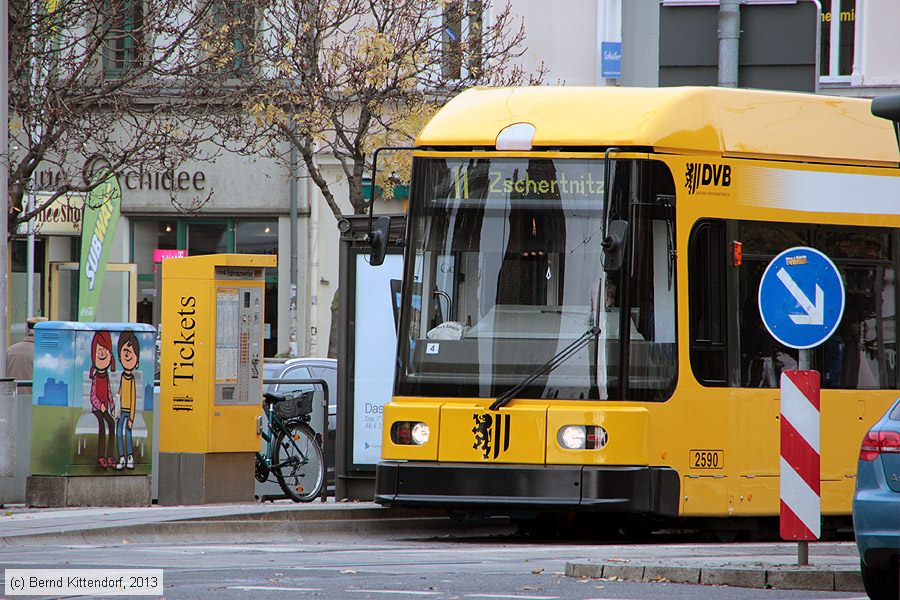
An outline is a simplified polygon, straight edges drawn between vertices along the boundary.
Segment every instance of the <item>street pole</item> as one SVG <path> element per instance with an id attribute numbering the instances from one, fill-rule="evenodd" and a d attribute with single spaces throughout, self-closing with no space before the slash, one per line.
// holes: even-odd
<path id="1" fill-rule="evenodd" d="M 27 285 L 26 312 L 25 317 L 27 319 L 35 315 L 34 308 L 34 301 L 35 291 L 34 286 L 35 260 L 35 219 L 31 218 L 27 223 L 26 262 Z M 27 211 L 32 212 L 35 207 L 34 178 L 32 180 L 28 190 Z"/>
<path id="2" fill-rule="evenodd" d="M 35 267 L 34 262 L 35 240 L 35 220 L 32 216 L 27 223 L 26 254 L 26 308 L 25 319 L 35 316 L 34 309 L 34 283 Z M 39 49 L 37 40 L 32 40 L 35 45 L 32 49 L 32 58 L 30 62 L 31 94 L 38 94 L 41 79 L 38 59 Z M 35 173 L 32 173 L 28 186 L 26 206 L 29 213 L 34 210 L 36 201 L 35 192 L 37 183 Z M 34 121 L 35 140 L 42 140 L 43 132 L 40 117 Z M 34 23 L 40 23 L 41 3 L 34 3 Z"/>
<path id="3" fill-rule="evenodd" d="M 6 376 L 6 349 L 9 310 L 8 293 L 8 270 L 9 266 L 8 245 L 9 190 L 9 169 L 10 159 L 9 154 L 8 121 L 9 114 L 8 103 L 8 64 L 9 60 L 8 49 L 8 4 L 7 0 L 1 0 L 0 5 L 0 188 L 3 194 L 5 209 L 0 221 L 0 301 L 4 307 L 0 312 L 0 337 L 3 341 L 3 350 L 0 354 L 0 378 Z"/>
<path id="4" fill-rule="evenodd" d="M 806 540 L 798 540 L 797 557 L 798 566 L 809 566 L 809 542 Z M 811 350 L 807 349 L 799 350 L 798 365 L 799 370 L 811 370 Z"/>
<path id="5" fill-rule="evenodd" d="M 297 289 L 298 281 L 298 227 L 297 223 L 298 211 L 297 150 L 292 136 L 290 143 L 289 159 L 290 193 L 290 294 L 289 306 L 290 314 L 289 339 L 289 354 L 293 357 L 298 357 L 297 312 L 298 293 Z"/>
<path id="6" fill-rule="evenodd" d="M 720 0 L 718 18 L 718 38 L 719 42 L 718 69 L 718 87 L 738 88 L 739 45 L 740 33 L 740 0 Z"/>

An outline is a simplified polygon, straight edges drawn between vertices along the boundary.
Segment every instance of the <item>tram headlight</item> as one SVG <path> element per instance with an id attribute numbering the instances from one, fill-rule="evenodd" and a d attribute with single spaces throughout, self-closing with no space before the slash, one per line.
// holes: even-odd
<path id="1" fill-rule="evenodd" d="M 601 450 L 607 445 L 609 437 L 607 431 L 601 425 L 568 425 L 563 427 L 559 430 L 557 438 L 560 446 L 565 449 L 578 450 L 584 449 L 591 450 Z"/>
<path id="2" fill-rule="evenodd" d="M 411 429 L 411 437 L 414 444 L 418 445 L 422 445 L 428 442 L 430 435 L 430 429 L 428 425 L 421 422 L 416 422 Z"/>
<path id="3" fill-rule="evenodd" d="M 586 427 L 582 425 L 567 425 L 559 430 L 558 439 L 561 446 L 568 449 L 584 449 L 586 441 Z"/>
<path id="4" fill-rule="evenodd" d="M 430 428 L 425 422 L 418 422 L 404 421 L 394 423 L 391 429 L 391 439 L 394 444 L 401 445 L 423 445 L 427 443 L 430 437 Z"/>

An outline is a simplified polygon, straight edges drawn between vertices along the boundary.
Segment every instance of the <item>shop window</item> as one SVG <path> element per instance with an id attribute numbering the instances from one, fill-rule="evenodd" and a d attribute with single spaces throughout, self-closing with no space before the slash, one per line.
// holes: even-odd
<path id="1" fill-rule="evenodd" d="M 236 253 L 261 254 L 278 255 L 278 230 L 277 221 L 273 220 L 245 221 L 236 221 L 234 227 L 235 235 L 234 244 Z M 265 269 L 265 291 L 264 295 L 265 311 L 264 340 L 264 355 L 268 357 L 275 356 L 278 352 L 278 299 L 277 268 Z"/>
<path id="2" fill-rule="evenodd" d="M 212 254 L 226 253 L 229 251 L 228 234 L 228 227 L 226 223 L 188 223 L 186 229 L 186 247 L 188 256 L 194 256 Z"/>
<path id="3" fill-rule="evenodd" d="M 277 255 L 278 247 L 278 234 L 277 221 L 240 221 L 235 224 L 235 249 L 236 253 Z"/>
<path id="4" fill-rule="evenodd" d="M 145 35 L 143 7 L 141 0 L 105 0 L 104 5 L 104 18 L 108 19 L 109 27 L 107 31 L 103 55 L 103 66 L 105 76 L 113 78 L 118 77 L 131 70 L 142 66 L 145 45 L 142 36 Z"/>
<path id="5" fill-rule="evenodd" d="M 10 257 L 11 267 L 9 319 L 11 338 L 13 342 L 19 341 L 26 331 L 26 319 L 32 316 L 45 316 L 42 309 L 43 303 L 45 252 L 45 243 L 43 239 L 36 238 L 34 248 L 34 266 L 32 276 L 34 296 L 34 315 L 27 315 L 27 292 L 28 284 L 27 261 L 27 241 L 18 239 L 13 241 L 10 245 Z"/>
<path id="6" fill-rule="evenodd" d="M 857 11 L 856 10 L 856 0 L 820 0 L 821 8 L 820 77 L 825 81 L 848 81 L 853 72 L 855 56 L 854 52 Z"/>
<path id="7" fill-rule="evenodd" d="M 169 250 L 170 249 L 177 249 L 177 223 L 170 221 L 163 221 L 158 223 L 158 231 L 156 248 Z"/>

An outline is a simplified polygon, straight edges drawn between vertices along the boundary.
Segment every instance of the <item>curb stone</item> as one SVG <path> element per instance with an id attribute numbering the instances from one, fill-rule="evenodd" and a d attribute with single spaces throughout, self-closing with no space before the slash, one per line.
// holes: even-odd
<path id="1" fill-rule="evenodd" d="M 602 577 L 607 578 L 616 578 L 626 580 L 642 581 L 644 576 L 644 566 L 620 565 L 616 565 L 604 564 L 602 570 Z"/>
<path id="2" fill-rule="evenodd" d="M 700 583 L 701 569 L 694 567 L 682 567 L 652 566 L 648 565 L 644 567 L 643 581 L 647 582 L 664 580 L 673 583 L 679 583 L 696 584 Z"/>
<path id="3" fill-rule="evenodd" d="M 702 569 L 700 583 L 708 585 L 726 585 L 736 587 L 759 588 L 764 588 L 766 583 L 766 574 L 765 570 L 748 568 L 706 568 Z"/>
<path id="4" fill-rule="evenodd" d="M 860 571 L 834 571 L 834 587 L 835 591 L 842 591 L 853 592 L 864 591 L 861 575 Z"/>
<path id="5" fill-rule="evenodd" d="M 565 576 L 581 578 L 614 578 L 624 580 L 645 582 L 663 580 L 673 583 L 716 585 L 747 588 L 766 588 L 823 591 L 864 592 L 860 572 L 848 570 L 793 570 L 756 568 L 702 567 L 647 565 L 625 565 L 600 563 L 566 562 Z"/>
<path id="6" fill-rule="evenodd" d="M 824 591 L 834 591 L 834 575 L 833 571 L 768 571 L 766 575 L 766 582 L 769 587 L 780 589 L 790 589 Z"/>

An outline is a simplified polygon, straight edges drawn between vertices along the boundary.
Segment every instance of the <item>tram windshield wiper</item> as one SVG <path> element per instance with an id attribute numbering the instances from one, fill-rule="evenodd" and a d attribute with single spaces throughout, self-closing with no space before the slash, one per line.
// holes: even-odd
<path id="1" fill-rule="evenodd" d="M 578 338 L 561 350 L 545 363 L 538 368 L 519 383 L 502 394 L 490 405 L 489 410 L 495 411 L 501 408 L 517 397 L 519 393 L 541 377 L 549 373 L 583 349 L 592 339 L 596 339 L 601 332 L 600 326 L 595 325 L 589 329 Z"/>

